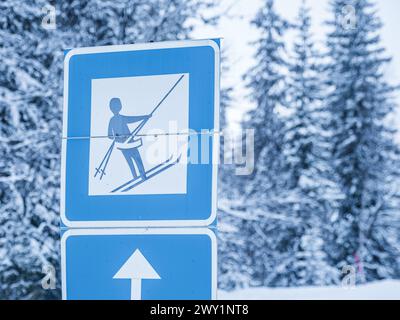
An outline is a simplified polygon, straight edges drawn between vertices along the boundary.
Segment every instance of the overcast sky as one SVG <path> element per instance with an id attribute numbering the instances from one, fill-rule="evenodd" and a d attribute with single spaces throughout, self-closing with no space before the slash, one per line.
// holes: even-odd
<path id="1" fill-rule="evenodd" d="M 248 93 L 241 78 L 254 63 L 253 56 L 255 48 L 249 44 L 258 37 L 258 31 L 249 23 L 262 4 L 264 0 L 221 0 L 220 7 L 216 9 L 223 14 L 217 27 L 198 27 L 194 33 L 194 38 L 223 38 L 223 47 L 228 60 L 229 70 L 223 77 L 223 81 L 234 86 L 234 104 L 229 115 L 230 123 L 238 124 L 247 110 L 253 107 L 247 97 Z M 389 81 L 400 84 L 400 43 L 399 39 L 400 21 L 399 15 L 400 9 L 400 0 L 379 0 L 377 7 L 384 26 L 381 34 L 389 55 L 393 56 L 393 60 L 387 71 Z M 313 21 L 313 31 L 316 41 L 322 43 L 326 32 L 326 28 L 323 23 L 329 17 L 329 0 L 308 0 L 308 4 L 311 8 Z M 276 0 L 277 10 L 287 19 L 292 20 L 296 17 L 301 0 Z M 400 113 L 395 117 L 400 129 Z M 398 100 L 400 106 L 400 93 Z"/>

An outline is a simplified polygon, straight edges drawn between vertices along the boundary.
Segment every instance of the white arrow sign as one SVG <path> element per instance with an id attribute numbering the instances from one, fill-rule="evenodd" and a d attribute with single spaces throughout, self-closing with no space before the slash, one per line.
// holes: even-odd
<path id="1" fill-rule="evenodd" d="M 119 270 L 114 276 L 113 279 L 127 279 L 131 280 L 131 300 L 141 300 L 141 283 L 142 279 L 161 279 L 158 274 L 147 260 L 140 251 L 138 248 L 123 265 Z"/>

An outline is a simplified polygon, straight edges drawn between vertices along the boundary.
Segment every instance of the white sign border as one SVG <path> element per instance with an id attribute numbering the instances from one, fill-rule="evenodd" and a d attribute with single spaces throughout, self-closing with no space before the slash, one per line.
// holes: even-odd
<path id="1" fill-rule="evenodd" d="M 63 125 L 62 139 L 60 189 L 60 214 L 62 223 L 67 227 L 76 228 L 96 227 L 100 228 L 105 227 L 115 228 L 124 227 L 205 227 L 209 226 L 216 220 L 217 214 L 217 176 L 219 157 L 219 140 L 218 136 L 219 132 L 220 80 L 220 48 L 214 40 L 182 40 L 180 41 L 171 41 L 108 46 L 88 47 L 73 49 L 66 54 L 64 62 Z M 212 185 L 211 210 L 210 215 L 207 219 L 199 220 L 142 220 L 130 221 L 126 220 L 118 221 L 109 220 L 105 221 L 71 221 L 66 216 L 65 208 L 66 158 L 68 121 L 69 67 L 69 62 L 72 57 L 76 55 L 99 53 L 133 51 L 197 47 L 203 46 L 210 46 L 214 51 L 215 62 L 214 97 L 214 121 L 213 144 L 212 171 Z"/>
<path id="2" fill-rule="evenodd" d="M 211 300 L 217 300 L 217 240 L 214 232 L 207 228 L 137 228 L 133 229 L 119 228 L 110 229 L 69 229 L 62 234 L 61 241 L 61 269 L 62 291 L 62 299 L 67 301 L 67 278 L 66 265 L 67 261 L 66 250 L 66 242 L 70 236 L 94 236 L 105 235 L 109 236 L 116 235 L 206 235 L 210 237 L 211 241 Z"/>

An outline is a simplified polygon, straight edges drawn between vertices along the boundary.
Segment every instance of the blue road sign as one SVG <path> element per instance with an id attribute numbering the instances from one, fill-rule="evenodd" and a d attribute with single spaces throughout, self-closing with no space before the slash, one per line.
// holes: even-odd
<path id="1" fill-rule="evenodd" d="M 119 229 L 74 229 L 64 232 L 61 243 L 62 284 L 63 299 L 100 299 L 136 300 L 155 299 L 201 299 L 207 300 L 216 298 L 216 241 L 214 233 L 207 229 L 196 228 L 188 229 L 181 228 Z"/>
<path id="2" fill-rule="evenodd" d="M 208 226 L 216 220 L 216 188 L 218 153 L 218 138 L 214 138 L 219 129 L 219 45 L 213 40 L 199 40 L 72 49 L 65 56 L 63 134 L 61 176 L 61 219 L 65 227 L 91 227 Z"/>

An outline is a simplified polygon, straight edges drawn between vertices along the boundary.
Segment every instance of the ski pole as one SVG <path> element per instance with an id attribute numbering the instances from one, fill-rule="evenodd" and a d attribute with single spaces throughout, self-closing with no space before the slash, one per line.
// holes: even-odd
<path id="1" fill-rule="evenodd" d="M 105 171 L 107 167 L 108 163 L 112 153 L 115 142 L 115 139 L 110 147 L 110 152 L 109 152 L 105 163 L 104 166 L 103 170 L 101 172 L 100 179 L 100 181 L 105 174 L 106 174 Z"/>
<path id="2" fill-rule="evenodd" d="M 106 159 L 108 156 L 112 151 L 114 145 L 115 139 L 112 144 L 110 146 L 102 160 L 100 164 L 96 170 L 94 177 L 94 179 L 101 170 L 102 172 L 102 168 L 103 164 L 106 160 Z"/>

